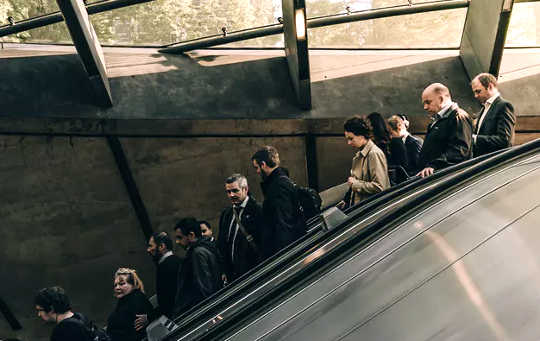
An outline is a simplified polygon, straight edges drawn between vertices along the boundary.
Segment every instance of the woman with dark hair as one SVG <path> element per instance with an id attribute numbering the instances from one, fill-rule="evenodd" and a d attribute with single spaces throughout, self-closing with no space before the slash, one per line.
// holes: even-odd
<path id="1" fill-rule="evenodd" d="M 154 309 L 144 293 L 144 286 L 141 280 L 138 276 L 135 270 L 127 268 L 120 268 L 115 272 L 114 279 L 114 295 L 118 300 L 117 306 L 108 319 L 107 332 L 113 341 L 141 341 L 146 335 L 144 328 L 135 329 L 135 320 L 137 315 L 150 314 Z"/>
<path id="2" fill-rule="evenodd" d="M 337 205 L 341 208 L 354 205 L 366 198 L 374 194 L 382 191 L 386 189 L 390 186 L 388 177 L 387 162 L 384 154 L 371 139 L 371 129 L 369 121 L 363 117 L 356 116 L 347 120 L 344 125 L 345 135 L 348 145 L 358 150 L 352 161 L 350 176 L 347 181 L 350 187 L 349 191 L 345 199 Z"/>
<path id="3" fill-rule="evenodd" d="M 388 160 L 390 153 L 389 147 L 391 138 L 385 121 L 381 114 L 377 112 L 373 112 L 366 117 L 370 122 L 372 129 L 373 141 L 384 153 Z"/>

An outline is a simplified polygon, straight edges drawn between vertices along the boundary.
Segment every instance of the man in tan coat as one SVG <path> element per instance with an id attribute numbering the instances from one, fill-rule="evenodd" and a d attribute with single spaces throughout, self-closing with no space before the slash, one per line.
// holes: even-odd
<path id="1" fill-rule="evenodd" d="M 356 116 L 347 120 L 344 125 L 345 137 L 347 140 L 347 144 L 355 148 L 359 149 L 352 161 L 351 175 L 347 181 L 351 189 L 350 196 L 347 203 L 352 206 L 374 194 L 382 191 L 390 187 L 386 157 L 370 138 L 371 134 L 370 126 L 367 120 L 362 117 Z"/>

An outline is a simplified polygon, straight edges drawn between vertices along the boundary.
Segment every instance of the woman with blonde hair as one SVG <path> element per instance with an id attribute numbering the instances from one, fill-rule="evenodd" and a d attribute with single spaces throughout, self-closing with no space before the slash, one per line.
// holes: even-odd
<path id="1" fill-rule="evenodd" d="M 140 341 L 146 336 L 144 328 L 135 329 L 135 323 L 136 315 L 143 315 L 151 313 L 153 307 L 145 295 L 143 283 L 137 274 L 135 270 L 127 268 L 119 268 L 114 275 L 114 295 L 118 300 L 117 306 L 108 319 L 107 332 L 113 341 Z"/>

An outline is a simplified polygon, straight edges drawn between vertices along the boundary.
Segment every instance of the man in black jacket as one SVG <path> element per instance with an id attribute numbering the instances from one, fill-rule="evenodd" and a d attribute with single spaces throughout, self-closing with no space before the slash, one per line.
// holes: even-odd
<path id="1" fill-rule="evenodd" d="M 306 229 L 305 222 L 300 213 L 297 199 L 295 186 L 289 178 L 286 170 L 279 167 L 280 163 L 278 151 L 273 146 L 265 146 L 252 156 L 252 163 L 257 172 L 261 177 L 263 181 L 261 185 L 264 196 L 263 209 L 264 220 L 266 225 L 263 231 L 263 253 L 265 257 L 269 257 L 306 233 Z"/>
<path id="2" fill-rule="evenodd" d="M 34 301 L 38 316 L 46 322 L 52 323 L 56 324 L 52 332 L 50 339 L 52 341 L 92 341 L 90 336 L 84 325 L 88 322 L 82 314 L 72 312 L 70 300 L 61 287 L 42 288 L 35 297 Z"/>
<path id="3" fill-rule="evenodd" d="M 180 258 L 173 254 L 173 244 L 166 232 L 156 232 L 149 239 L 147 251 L 151 256 L 157 267 L 156 276 L 156 292 L 159 312 L 169 318 L 173 318 L 172 314 L 174 306 L 174 302 L 177 290 L 177 279 L 179 268 L 181 263 Z"/>
<path id="4" fill-rule="evenodd" d="M 454 165 L 471 158 L 472 156 L 472 121 L 469 115 L 454 102 L 452 102 L 449 89 L 441 83 L 433 83 L 426 88 L 422 94 L 423 109 L 433 116 L 433 121 L 428 127 L 427 133 L 420 153 L 419 162 L 420 170 L 417 175 L 423 177 L 432 175 L 434 171 Z"/>
<path id="5" fill-rule="evenodd" d="M 262 209 L 255 199 L 248 195 L 249 191 L 248 184 L 246 177 L 240 174 L 233 174 L 225 180 L 225 191 L 233 206 L 227 208 L 221 213 L 219 224 L 219 235 L 217 243 L 219 251 L 224 259 L 227 281 L 231 282 L 245 273 L 257 265 L 261 261 L 260 246 L 262 243 L 261 236 L 261 232 L 263 225 Z"/>
<path id="6" fill-rule="evenodd" d="M 221 277 L 222 273 L 221 264 L 219 257 L 219 253 L 213 242 L 202 236 L 201 232 L 200 225 L 196 219 L 192 217 L 188 217 L 179 221 L 175 227 L 175 231 L 178 243 L 187 250 L 186 256 L 180 268 L 178 276 L 178 285 L 175 303 L 175 313 L 178 314 L 187 310 L 211 295 L 221 289 L 223 284 Z"/>
<path id="7" fill-rule="evenodd" d="M 477 118 L 476 125 L 473 133 L 474 147 L 474 156 L 478 156 L 512 146 L 514 137 L 514 133 L 516 118 L 514 113 L 514 109 L 512 104 L 501 97 L 497 87 L 497 79 L 492 75 L 488 73 L 481 73 L 474 78 L 471 83 L 472 90 L 475 97 L 483 107 Z"/>

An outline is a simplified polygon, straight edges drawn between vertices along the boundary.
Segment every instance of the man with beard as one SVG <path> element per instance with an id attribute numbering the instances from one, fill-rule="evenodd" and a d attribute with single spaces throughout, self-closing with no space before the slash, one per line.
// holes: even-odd
<path id="1" fill-rule="evenodd" d="M 187 253 L 178 276 L 178 284 L 175 302 L 175 314 L 179 314 L 189 309 L 223 287 L 222 277 L 221 261 L 217 250 L 214 244 L 209 239 L 202 236 L 200 225 L 198 221 L 193 217 L 189 217 L 181 220 L 176 224 L 175 229 L 177 243 L 186 249 Z"/>
<path id="2" fill-rule="evenodd" d="M 156 316 L 151 316 L 150 321 L 162 314 L 171 319 L 174 317 L 173 313 L 175 298 L 177 290 L 177 277 L 181 262 L 180 258 L 172 253 L 173 245 L 172 241 L 166 232 L 155 232 L 149 239 L 147 251 L 152 258 L 157 267 L 156 276 L 156 294 L 158 303 L 158 307 Z M 135 322 L 137 329 L 144 327 L 147 323 L 147 318 L 143 315 L 139 315 Z"/>
<path id="3" fill-rule="evenodd" d="M 260 233 L 262 228 L 262 209 L 255 199 L 249 196 L 248 183 L 246 177 L 240 174 L 233 174 L 225 180 L 225 191 L 232 205 L 224 210 L 220 216 L 219 229 L 218 248 L 225 262 L 225 270 L 227 282 L 231 282 L 242 275 L 247 272 L 258 264 L 260 260 L 260 253 L 259 251 L 261 243 Z"/>
<path id="4" fill-rule="evenodd" d="M 295 185 L 289 178 L 288 173 L 285 169 L 280 167 L 280 161 L 277 149 L 271 146 L 265 146 L 254 154 L 251 159 L 253 166 L 263 181 L 261 185 L 264 196 L 263 209 L 263 214 L 266 225 L 263 229 L 263 256 L 269 257 L 302 236 L 306 233 L 306 227 L 305 222 L 299 210 L 299 204 L 297 198 Z"/>

